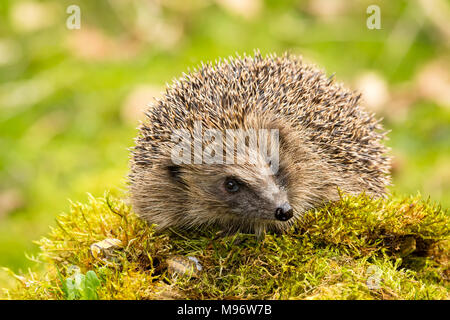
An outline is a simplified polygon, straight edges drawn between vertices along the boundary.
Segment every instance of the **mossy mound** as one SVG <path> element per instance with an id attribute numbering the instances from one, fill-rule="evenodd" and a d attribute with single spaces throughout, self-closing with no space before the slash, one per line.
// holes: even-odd
<path id="1" fill-rule="evenodd" d="M 177 231 L 157 235 L 153 227 L 140 220 L 123 201 L 106 195 L 103 199 L 89 198 L 89 204 L 72 203 L 70 212 L 57 217 L 57 227 L 52 229 L 49 235 L 38 242 L 42 252 L 38 258 L 44 266 L 44 271 L 15 276 L 19 281 L 18 288 L 4 292 L 7 298 L 16 299 L 266 299 L 449 299 L 449 274 L 450 217 L 440 207 L 416 197 L 384 200 L 374 200 L 363 195 L 356 197 L 343 196 L 340 202 L 310 212 L 285 235 L 267 234 L 263 240 L 250 235 L 241 234 L 221 237 L 216 229 L 203 232 Z M 179 267 L 183 267 L 183 257 L 195 257 L 203 270 L 181 275 L 170 271 L 168 267 L 175 256 Z M 105 240 L 111 251 L 101 251 L 101 244 Z"/>

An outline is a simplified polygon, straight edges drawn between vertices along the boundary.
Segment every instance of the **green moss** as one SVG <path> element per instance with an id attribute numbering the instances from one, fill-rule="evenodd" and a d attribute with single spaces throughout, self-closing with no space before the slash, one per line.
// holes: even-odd
<path id="1" fill-rule="evenodd" d="M 103 199 L 89 198 L 88 204 L 72 203 L 70 212 L 57 217 L 57 226 L 45 237 L 39 241 L 41 252 L 39 256 L 43 270 L 23 275 L 12 275 L 20 281 L 16 289 L 4 291 L 5 298 L 15 299 L 56 299 L 83 298 L 82 291 L 90 285 L 83 279 L 100 279 L 100 285 L 95 280 L 87 296 L 102 299 L 164 299 L 177 298 L 200 299 L 449 299 L 449 215 L 440 207 L 416 197 L 375 200 L 362 195 L 358 197 L 342 196 L 341 201 L 310 212 L 285 235 L 267 234 L 263 240 L 250 235 L 240 234 L 220 238 L 217 229 L 200 232 L 174 230 L 161 234 L 155 233 L 154 228 L 139 219 L 123 201 L 107 196 Z M 173 256 L 196 257 L 203 269 L 192 276 L 177 276 L 169 271 L 168 262 Z M 111 238 L 120 240 L 121 245 L 103 256 L 92 253 L 92 244 Z"/>

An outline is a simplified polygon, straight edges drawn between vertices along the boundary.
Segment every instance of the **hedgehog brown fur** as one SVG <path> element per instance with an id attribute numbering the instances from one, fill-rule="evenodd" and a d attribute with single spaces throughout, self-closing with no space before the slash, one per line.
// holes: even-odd
<path id="1" fill-rule="evenodd" d="M 339 190 L 353 194 L 364 192 L 376 197 L 383 196 L 390 181 L 389 173 L 390 159 L 386 154 L 387 148 L 382 144 L 385 134 L 379 120 L 359 107 L 360 96 L 338 84 L 314 66 L 306 64 L 299 58 L 285 54 L 281 57 L 271 55 L 264 58 L 257 51 L 254 56 L 237 57 L 205 65 L 175 81 L 146 113 L 146 120 L 141 124 L 131 158 L 130 195 L 134 209 L 141 217 L 163 229 L 170 227 L 200 227 L 216 224 L 227 230 L 261 233 L 267 230 L 284 231 L 306 211 L 339 199 Z M 207 129 L 217 129 L 225 135 L 225 129 L 277 129 L 279 133 L 279 163 L 277 171 L 272 170 L 271 160 L 251 149 L 258 161 L 253 163 L 233 164 L 222 163 L 216 164 L 174 164 L 171 156 L 175 143 L 171 138 L 175 130 L 182 129 L 194 136 L 200 132 L 194 132 L 195 123 L 202 123 L 202 134 Z"/>

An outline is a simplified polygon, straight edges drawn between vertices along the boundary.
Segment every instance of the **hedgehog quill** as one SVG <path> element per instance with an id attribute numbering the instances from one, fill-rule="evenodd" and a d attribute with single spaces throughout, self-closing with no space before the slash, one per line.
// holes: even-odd
<path id="1" fill-rule="evenodd" d="M 383 197 L 390 182 L 388 149 L 382 144 L 386 134 L 379 120 L 360 106 L 360 95 L 344 87 L 315 66 L 303 62 L 301 58 L 286 54 L 282 56 L 271 55 L 264 57 L 257 51 L 253 56 L 239 56 L 206 64 L 174 81 L 161 98 L 155 101 L 146 112 L 146 118 L 141 124 L 131 156 L 129 180 L 131 201 L 134 209 L 141 217 L 162 230 L 170 227 L 199 228 L 217 225 L 227 232 L 247 232 L 261 235 L 267 231 L 284 232 L 307 211 L 339 199 L 339 190 L 352 194 L 364 192 L 375 197 Z"/>

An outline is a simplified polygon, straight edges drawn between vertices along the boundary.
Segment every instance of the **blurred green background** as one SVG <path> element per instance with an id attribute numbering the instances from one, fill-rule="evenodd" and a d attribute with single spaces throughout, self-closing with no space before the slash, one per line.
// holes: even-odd
<path id="1" fill-rule="evenodd" d="M 305 1 L 246 0 L 92 1 L 33 1 L 1 0 L 0 8 L 0 265 L 16 271 L 25 271 L 33 263 L 23 254 L 34 255 L 38 248 L 32 242 L 47 232 L 56 215 L 69 208 L 69 200 L 85 201 L 87 192 L 101 197 L 106 189 L 121 194 L 126 188 L 125 179 L 127 172 L 128 148 L 132 146 L 137 124 L 147 103 L 160 94 L 166 83 L 200 62 L 260 49 L 263 54 L 275 52 L 280 54 L 287 50 L 319 65 L 348 86 L 364 93 L 365 106 L 385 118 L 385 126 L 392 130 L 388 143 L 395 158 L 393 169 L 394 185 L 391 190 L 398 194 L 415 194 L 419 192 L 446 207 L 450 206 L 450 5 L 447 0 L 387 1 L 315 0 Z M 79 5 L 81 12 L 81 29 L 69 30 L 65 23 L 70 15 L 66 11 L 71 4 Z M 381 29 L 370 30 L 365 23 L 368 18 L 367 7 L 373 4 L 380 6 Z M 8 285 L 5 277 L 0 277 L 0 287 Z"/>

